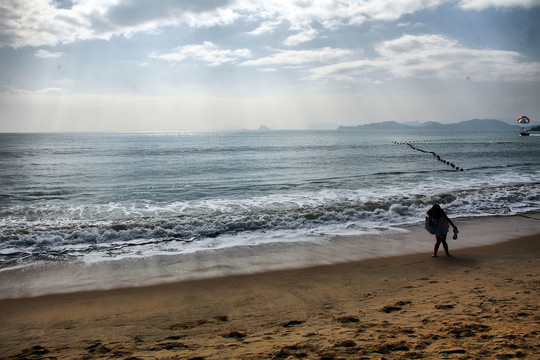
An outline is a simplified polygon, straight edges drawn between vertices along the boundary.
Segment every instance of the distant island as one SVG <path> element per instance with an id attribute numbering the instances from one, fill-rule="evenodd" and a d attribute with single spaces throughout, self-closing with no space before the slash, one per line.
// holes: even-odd
<path id="1" fill-rule="evenodd" d="M 337 130 L 412 130 L 416 129 L 439 130 L 453 130 L 476 131 L 515 131 L 520 127 L 517 125 L 512 125 L 500 120 L 492 119 L 473 119 L 456 123 L 444 124 L 437 122 L 432 122 L 420 123 L 416 122 L 412 125 L 390 121 L 352 126 L 339 126 Z M 535 131 L 534 128 L 530 131 Z"/>
<path id="2" fill-rule="evenodd" d="M 493 119 L 473 119 L 455 123 L 445 124 L 433 121 L 424 122 L 414 121 L 402 123 L 394 121 L 388 121 L 366 124 L 349 126 L 341 125 L 334 123 L 320 123 L 309 126 L 306 130 L 327 130 L 348 131 L 377 130 L 381 131 L 394 130 L 416 130 L 420 129 L 427 130 L 471 131 L 517 131 L 524 126 L 510 124 L 501 120 Z M 262 124 L 259 128 L 250 130 L 244 129 L 229 128 L 228 131 L 268 132 L 276 130 Z M 527 131 L 540 131 L 540 126 L 534 126 Z M 528 126 L 523 128 L 527 130 Z"/>

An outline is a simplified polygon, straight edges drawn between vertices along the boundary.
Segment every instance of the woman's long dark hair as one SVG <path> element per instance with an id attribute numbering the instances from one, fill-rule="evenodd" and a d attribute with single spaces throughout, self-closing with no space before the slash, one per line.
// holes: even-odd
<path id="1" fill-rule="evenodd" d="M 434 204 L 431 209 L 427 212 L 430 218 L 438 219 L 443 217 L 445 213 L 444 212 L 440 206 L 439 204 Z"/>

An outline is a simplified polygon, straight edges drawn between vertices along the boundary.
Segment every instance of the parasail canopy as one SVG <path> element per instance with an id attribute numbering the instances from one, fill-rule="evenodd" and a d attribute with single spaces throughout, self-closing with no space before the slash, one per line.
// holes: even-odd
<path id="1" fill-rule="evenodd" d="M 526 116 L 522 116 L 517 120 L 518 124 L 525 124 L 525 125 L 530 123 L 530 121 L 528 117 Z"/>

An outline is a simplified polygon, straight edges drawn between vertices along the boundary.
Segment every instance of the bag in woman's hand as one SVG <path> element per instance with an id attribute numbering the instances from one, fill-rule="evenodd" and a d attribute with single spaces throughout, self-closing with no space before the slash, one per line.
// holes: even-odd
<path id="1" fill-rule="evenodd" d="M 437 226 L 432 220 L 431 222 L 428 216 L 426 216 L 425 221 L 425 229 L 431 234 L 436 234 L 437 230 Z"/>

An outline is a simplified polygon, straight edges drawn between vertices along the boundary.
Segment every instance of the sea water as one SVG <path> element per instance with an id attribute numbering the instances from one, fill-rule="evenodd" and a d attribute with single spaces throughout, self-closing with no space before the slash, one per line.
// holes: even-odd
<path id="1" fill-rule="evenodd" d="M 210 251 L 230 254 L 237 249 L 264 247 L 270 244 L 316 244 L 333 236 L 391 232 L 411 224 L 419 224 L 432 204 L 439 203 L 452 218 L 518 214 L 540 209 L 540 136 L 520 137 L 517 132 L 442 132 L 417 129 L 396 131 L 254 131 L 193 133 L 188 132 L 84 133 L 0 134 L 0 276 L 10 269 L 49 263 L 81 262 L 90 263 L 166 255 L 203 256 Z"/>

